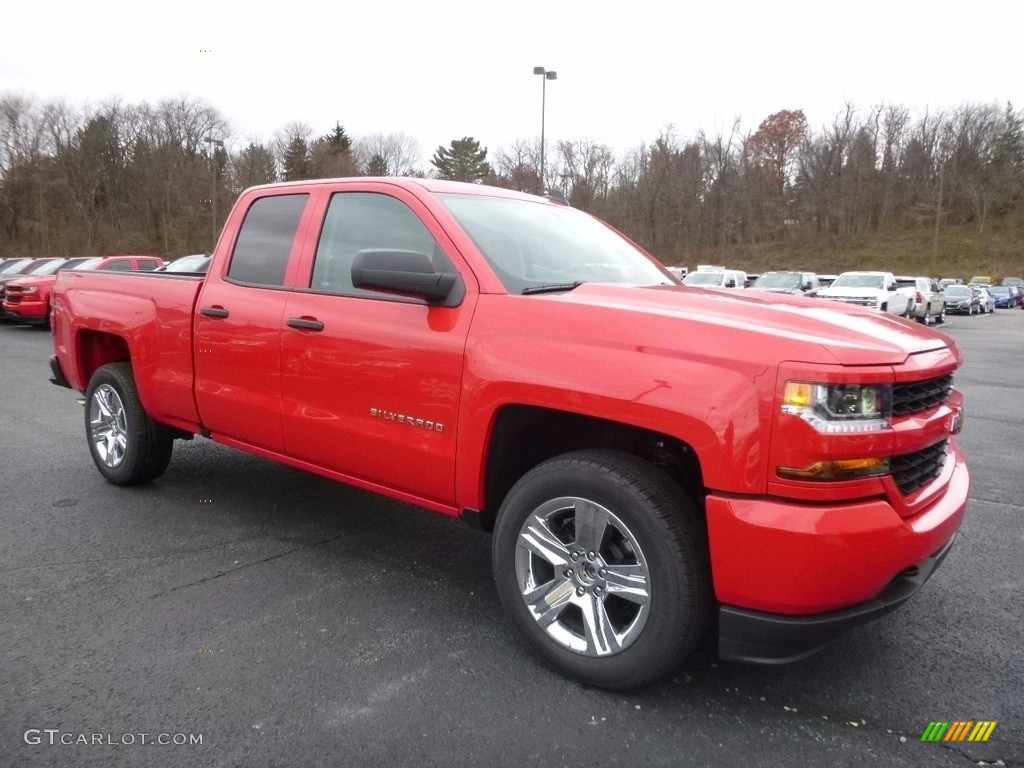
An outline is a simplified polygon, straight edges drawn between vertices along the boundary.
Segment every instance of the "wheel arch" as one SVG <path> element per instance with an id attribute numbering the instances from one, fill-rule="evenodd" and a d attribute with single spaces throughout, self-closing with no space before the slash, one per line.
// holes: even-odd
<path id="1" fill-rule="evenodd" d="M 110 363 L 131 361 L 131 352 L 127 341 L 124 337 L 111 333 L 86 329 L 79 332 L 75 342 L 77 367 L 76 373 L 84 391 L 96 370 L 105 365 Z"/>
<path id="2" fill-rule="evenodd" d="M 486 530 L 493 530 L 497 512 L 506 496 L 518 480 L 532 468 L 553 457 L 578 450 L 604 448 L 622 451 L 642 458 L 662 471 L 679 486 L 699 508 L 703 509 L 704 479 L 700 461 L 693 447 L 676 437 L 628 424 L 587 415 L 530 405 L 509 404 L 502 407 L 495 415 L 486 450 L 486 457 L 483 467 L 483 509 L 479 511 L 479 524 Z"/>

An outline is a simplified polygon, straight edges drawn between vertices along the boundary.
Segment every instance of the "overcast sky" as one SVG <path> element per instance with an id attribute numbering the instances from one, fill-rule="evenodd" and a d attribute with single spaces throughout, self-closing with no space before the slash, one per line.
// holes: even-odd
<path id="1" fill-rule="evenodd" d="M 231 125 L 231 144 L 269 138 L 288 121 L 305 121 L 320 135 L 340 121 L 351 137 L 402 131 L 419 141 L 425 169 L 436 146 L 469 135 L 491 150 L 540 135 L 542 77 L 533 75 L 534 65 L 556 70 L 559 78 L 547 83 L 546 140 L 589 139 L 620 150 L 651 141 L 671 124 L 682 138 L 728 130 L 736 117 L 753 129 L 769 114 L 784 109 L 803 109 L 813 130 L 831 122 L 848 102 L 865 109 L 887 101 L 921 112 L 973 103 L 1024 106 L 1021 52 L 1024 5 L 1014 1 L 976 0 L 954 4 L 940 0 L 724 2 L 525 0 L 503 3 L 459 0 L 350 2 L 165 2 L 0 0 L 0 92 L 94 104 L 115 97 L 131 103 L 185 95 L 200 97 L 221 111 Z"/>

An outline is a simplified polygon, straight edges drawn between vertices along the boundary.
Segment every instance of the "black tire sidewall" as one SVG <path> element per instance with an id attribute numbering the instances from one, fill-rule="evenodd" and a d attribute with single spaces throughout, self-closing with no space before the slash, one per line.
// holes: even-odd
<path id="1" fill-rule="evenodd" d="M 700 541 L 689 541 L 683 550 L 694 550 L 682 556 L 678 542 L 679 535 L 695 539 L 700 535 L 693 512 L 680 503 L 681 491 L 657 470 L 631 455 L 605 451 L 583 451 L 544 463 L 527 474 L 508 495 L 499 514 L 493 541 L 493 562 L 496 586 L 503 604 L 529 645 L 548 663 L 569 677 L 585 683 L 612 689 L 630 688 L 652 681 L 678 665 L 697 645 L 706 625 L 710 606 L 707 577 L 706 536 Z M 563 648 L 538 625 L 521 597 L 515 575 L 515 552 L 519 533 L 528 516 L 545 501 L 562 496 L 581 496 L 605 505 L 631 530 L 643 553 L 648 566 L 651 597 L 650 613 L 640 636 L 622 652 L 602 658 L 587 657 Z M 613 455 L 633 477 L 642 477 L 645 485 L 655 484 L 659 507 L 671 506 L 678 532 L 671 530 L 635 485 L 587 461 L 593 458 L 606 460 Z"/>
<path id="2" fill-rule="evenodd" d="M 97 369 L 91 378 L 86 392 L 85 413 L 84 418 L 89 451 L 98 470 L 107 481 L 116 485 L 130 485 L 148 482 L 163 472 L 169 462 L 171 439 L 159 437 L 155 426 L 142 406 L 129 362 L 107 364 Z M 117 467 L 107 467 L 97 452 L 91 436 L 90 414 L 94 395 L 97 389 L 104 384 L 109 385 L 117 394 L 124 408 L 127 443 L 123 460 Z"/>

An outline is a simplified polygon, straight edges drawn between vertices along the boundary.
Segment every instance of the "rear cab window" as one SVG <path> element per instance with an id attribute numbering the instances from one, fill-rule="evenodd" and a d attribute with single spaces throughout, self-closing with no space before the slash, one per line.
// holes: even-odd
<path id="1" fill-rule="evenodd" d="M 257 198 L 247 210 L 232 252 L 226 277 L 227 281 L 246 285 L 276 287 L 284 286 L 286 273 L 300 223 L 309 198 L 307 192 L 297 194 L 273 195 Z"/>

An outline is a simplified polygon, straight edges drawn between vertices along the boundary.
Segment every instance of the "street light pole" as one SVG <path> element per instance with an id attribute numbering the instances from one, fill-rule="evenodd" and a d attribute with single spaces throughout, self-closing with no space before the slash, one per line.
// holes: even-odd
<path id="1" fill-rule="evenodd" d="M 212 234 L 211 253 L 216 245 L 218 231 L 217 230 L 216 200 L 217 194 L 217 170 L 216 147 L 224 148 L 224 141 L 207 136 L 203 138 L 203 142 L 208 143 L 211 149 L 211 156 L 213 183 L 211 203 L 212 203 Z"/>
<path id="2" fill-rule="evenodd" d="M 557 79 L 557 72 L 547 70 L 541 66 L 539 67 L 534 67 L 534 75 L 542 75 L 542 109 L 541 130 L 540 159 L 540 176 L 541 194 L 544 194 L 545 136 L 545 115 L 546 93 L 546 84 L 547 80 L 553 80 Z"/>

